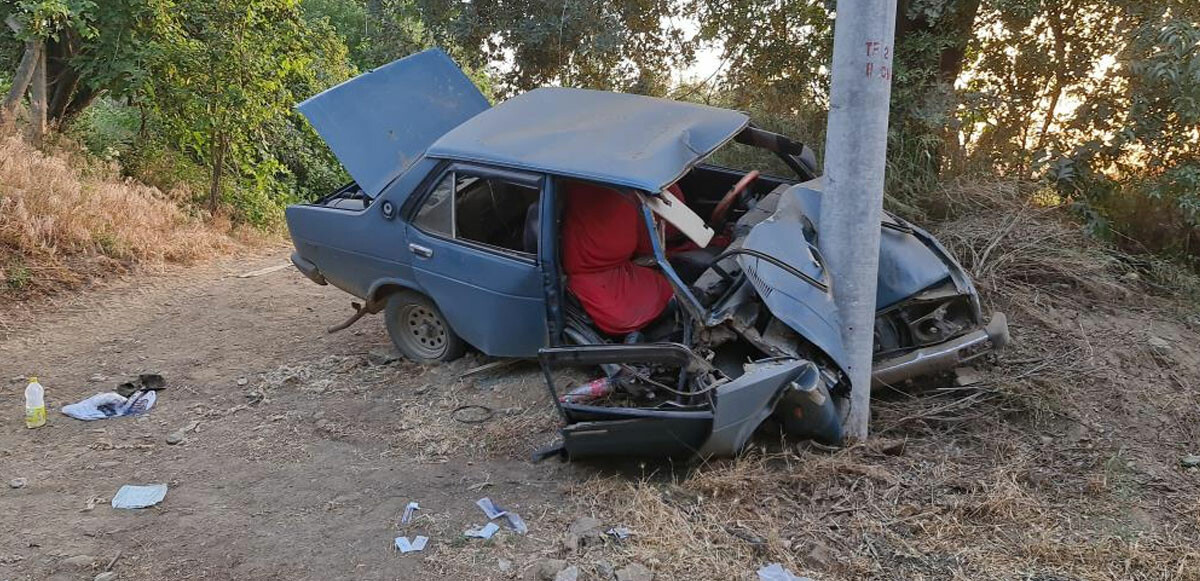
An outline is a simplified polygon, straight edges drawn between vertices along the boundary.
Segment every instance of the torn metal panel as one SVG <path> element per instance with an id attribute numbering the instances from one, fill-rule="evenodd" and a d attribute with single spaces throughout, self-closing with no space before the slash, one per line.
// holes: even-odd
<path id="1" fill-rule="evenodd" d="M 783 360 L 753 365 L 740 377 L 717 388 L 715 398 L 713 423 L 711 435 L 699 452 L 700 457 L 731 456 L 739 452 L 763 420 L 772 413 L 784 387 L 798 376 L 805 373 L 816 376 L 816 369 L 811 362 L 800 360 Z"/>

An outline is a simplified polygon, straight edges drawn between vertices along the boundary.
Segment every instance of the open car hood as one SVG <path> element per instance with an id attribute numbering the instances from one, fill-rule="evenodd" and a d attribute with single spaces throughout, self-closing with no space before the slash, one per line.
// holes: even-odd
<path id="1" fill-rule="evenodd" d="M 430 49 L 387 64 L 329 89 L 299 104 L 297 108 L 308 120 L 325 141 L 363 191 L 372 197 L 378 196 L 387 185 L 404 172 L 439 138 L 462 123 L 490 107 L 488 101 L 445 53 L 437 49 Z"/>

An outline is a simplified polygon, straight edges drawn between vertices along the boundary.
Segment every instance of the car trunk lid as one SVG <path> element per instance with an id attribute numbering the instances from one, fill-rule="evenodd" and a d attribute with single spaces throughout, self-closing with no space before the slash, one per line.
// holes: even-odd
<path id="1" fill-rule="evenodd" d="M 430 49 L 387 64 L 329 89 L 299 104 L 297 108 L 310 122 L 365 193 L 372 197 L 378 196 L 388 184 L 407 170 L 433 142 L 468 119 L 489 108 L 488 101 L 447 55 L 439 49 Z"/>

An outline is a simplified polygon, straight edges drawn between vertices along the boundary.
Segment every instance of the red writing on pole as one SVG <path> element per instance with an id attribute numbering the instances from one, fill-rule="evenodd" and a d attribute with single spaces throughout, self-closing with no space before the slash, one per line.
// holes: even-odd
<path id="1" fill-rule="evenodd" d="M 890 82 L 892 74 L 891 64 L 892 56 L 892 47 L 875 40 L 870 40 L 865 43 L 867 61 L 865 65 L 865 76 L 868 78 L 873 78 Z"/>

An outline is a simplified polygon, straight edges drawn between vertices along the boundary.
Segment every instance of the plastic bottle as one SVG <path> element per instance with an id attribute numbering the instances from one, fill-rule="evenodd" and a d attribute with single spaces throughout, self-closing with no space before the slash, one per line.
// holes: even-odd
<path id="1" fill-rule="evenodd" d="M 29 378 L 29 383 L 25 391 L 25 419 L 27 428 L 33 429 L 45 425 L 46 421 L 46 412 L 44 398 L 44 388 L 38 381 L 36 376 Z"/>
<path id="2" fill-rule="evenodd" d="M 602 377 L 583 384 L 575 388 L 560 396 L 560 402 L 567 403 L 581 404 L 605 397 L 612 393 L 615 383 L 608 377 Z"/>

